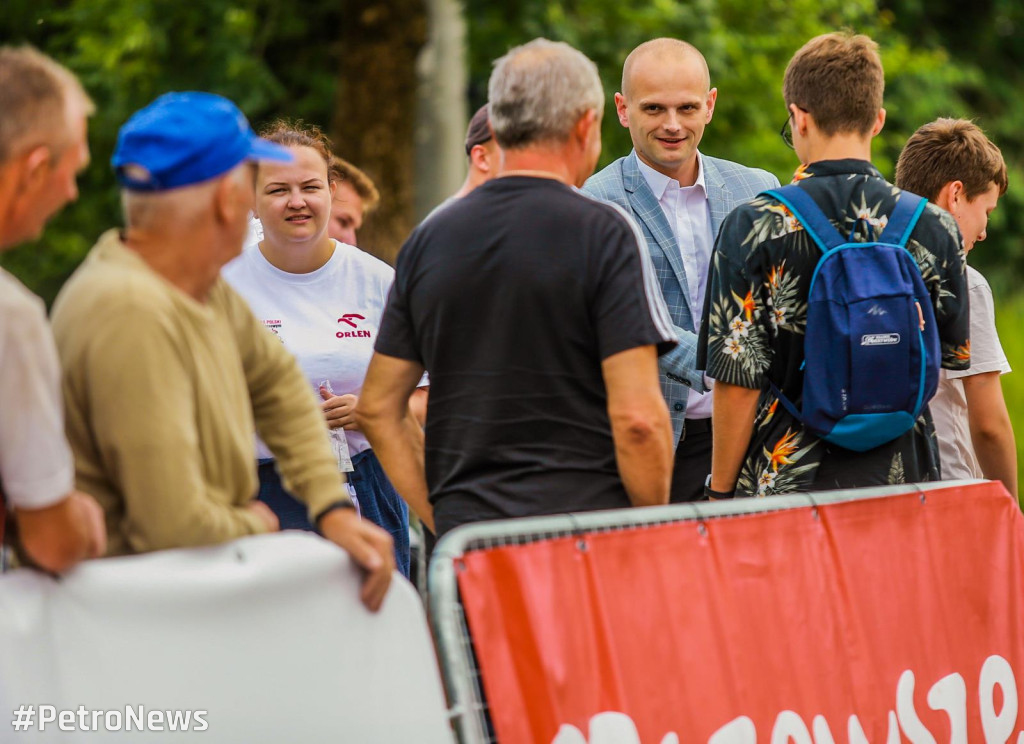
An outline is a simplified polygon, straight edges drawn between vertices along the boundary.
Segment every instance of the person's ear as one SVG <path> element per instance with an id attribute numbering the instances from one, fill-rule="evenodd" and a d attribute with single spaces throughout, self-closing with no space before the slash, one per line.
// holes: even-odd
<path id="1" fill-rule="evenodd" d="M 616 111 L 619 122 L 622 126 L 628 128 L 629 126 L 627 103 L 625 96 L 618 91 L 614 96 Z"/>
<path id="2" fill-rule="evenodd" d="M 877 136 L 882 130 L 884 126 L 886 118 L 886 111 L 884 108 L 880 108 L 877 115 L 871 131 L 871 137 Z"/>
<path id="3" fill-rule="evenodd" d="M 239 191 L 242 186 L 235 181 L 233 175 L 229 173 L 218 180 L 213 196 L 213 209 L 217 221 L 223 224 L 231 224 L 235 218 L 242 201 Z"/>
<path id="4" fill-rule="evenodd" d="M 957 180 L 950 183 L 951 204 L 957 205 L 961 203 L 962 200 L 966 200 L 966 195 L 964 186 L 961 180 Z"/>
<path id="5" fill-rule="evenodd" d="M 706 102 L 707 108 L 706 120 L 705 123 L 709 123 L 712 119 L 717 99 L 717 88 L 712 88 L 708 93 Z"/>
<path id="6" fill-rule="evenodd" d="M 484 173 L 490 173 L 491 168 L 489 163 L 487 150 L 484 145 L 479 144 L 472 147 L 470 153 L 470 159 L 474 168 Z"/>
<path id="7" fill-rule="evenodd" d="M 27 187 L 45 175 L 52 162 L 53 153 L 50 147 L 46 145 L 39 145 L 29 150 L 21 156 L 20 180 L 22 187 Z"/>
<path id="8" fill-rule="evenodd" d="M 791 129 L 799 132 L 801 136 L 806 136 L 808 131 L 809 124 L 812 118 L 809 112 L 801 108 L 795 104 L 790 104 L 789 107 L 792 119 Z"/>
<path id="9" fill-rule="evenodd" d="M 962 198 L 964 193 L 962 181 L 956 180 L 945 183 L 941 188 L 933 201 L 933 203 L 952 214 Z"/>
<path id="10" fill-rule="evenodd" d="M 600 127 L 600 121 L 598 118 L 597 111 L 593 109 L 589 109 L 578 119 L 573 129 L 573 135 L 582 147 L 586 147 L 594 127 Z"/>

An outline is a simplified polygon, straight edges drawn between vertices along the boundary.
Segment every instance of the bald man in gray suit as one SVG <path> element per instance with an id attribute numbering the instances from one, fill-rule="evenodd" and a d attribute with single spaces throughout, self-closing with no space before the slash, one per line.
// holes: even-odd
<path id="1" fill-rule="evenodd" d="M 726 214 L 763 190 L 779 186 L 777 178 L 767 172 L 704 155 L 697 150 L 705 128 L 712 118 L 717 97 L 704 57 L 692 44 L 663 37 L 639 45 L 624 62 L 621 92 L 614 95 L 619 122 L 629 129 L 634 149 L 587 180 L 583 191 L 624 208 L 641 226 L 680 344 L 659 360 L 661 383 L 672 421 L 675 456 L 671 496 L 672 503 L 703 499 L 705 481 L 711 466 L 711 383 L 696 367 L 697 332 L 702 317 L 707 276 L 713 245 Z"/>

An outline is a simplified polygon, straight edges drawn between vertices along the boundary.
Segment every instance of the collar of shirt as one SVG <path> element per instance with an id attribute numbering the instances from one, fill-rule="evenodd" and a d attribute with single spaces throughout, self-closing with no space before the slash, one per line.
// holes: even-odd
<path id="1" fill-rule="evenodd" d="M 670 184 L 674 183 L 677 189 L 688 188 L 692 187 L 682 187 L 676 179 L 671 178 L 647 165 L 638 156 L 637 160 L 640 170 L 659 203 L 661 203 Z M 698 173 L 693 188 L 698 186 L 706 198 L 707 192 L 702 160 L 698 151 L 697 155 Z"/>
<path id="2" fill-rule="evenodd" d="M 875 166 L 868 161 L 857 159 L 840 159 L 819 161 L 800 166 L 795 173 L 793 181 L 798 181 L 815 176 L 861 175 L 884 178 Z"/>
<path id="3" fill-rule="evenodd" d="M 682 288 L 687 297 L 694 330 L 700 327 L 703 309 L 708 270 L 714 241 L 707 198 L 707 191 L 702 159 L 698 152 L 697 157 L 698 169 L 697 178 L 692 186 L 682 187 L 677 180 L 658 172 L 638 159 L 640 169 L 656 198 L 675 236 L 686 277 L 686 284 Z M 701 395 L 692 389 L 688 391 L 687 418 L 707 418 L 711 416 L 711 395 Z"/>

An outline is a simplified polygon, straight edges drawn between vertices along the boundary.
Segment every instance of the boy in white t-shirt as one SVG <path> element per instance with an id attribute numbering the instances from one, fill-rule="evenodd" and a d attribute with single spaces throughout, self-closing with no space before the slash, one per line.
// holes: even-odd
<path id="1" fill-rule="evenodd" d="M 1010 370 L 996 331 L 992 293 L 987 281 L 977 270 L 967 266 L 970 309 L 970 345 L 962 351 L 972 359 L 970 369 L 957 372 L 942 370 L 939 388 L 930 405 L 939 442 L 941 471 L 944 479 L 983 478 L 1002 481 L 1013 496 L 1017 498 L 1017 462 L 1014 436 L 999 377 Z M 973 122 L 960 119 L 940 119 L 920 127 L 906 143 L 897 165 L 896 186 L 924 196 L 953 215 L 962 234 L 965 253 L 969 253 L 976 243 L 985 239 L 988 217 L 1007 188 L 1007 169 L 1000 151 Z"/>

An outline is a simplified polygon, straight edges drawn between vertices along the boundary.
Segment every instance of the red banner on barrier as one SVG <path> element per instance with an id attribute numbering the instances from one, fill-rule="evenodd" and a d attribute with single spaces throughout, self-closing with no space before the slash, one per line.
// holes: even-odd
<path id="1" fill-rule="evenodd" d="M 796 744 L 998 743 L 1024 744 L 1024 716 L 1018 712 L 1024 678 L 1024 524 L 1020 510 L 1000 484 L 988 483 L 914 494 L 568 538 L 468 553 L 458 578 L 498 741 L 573 744 L 604 742 L 744 744 Z"/>

